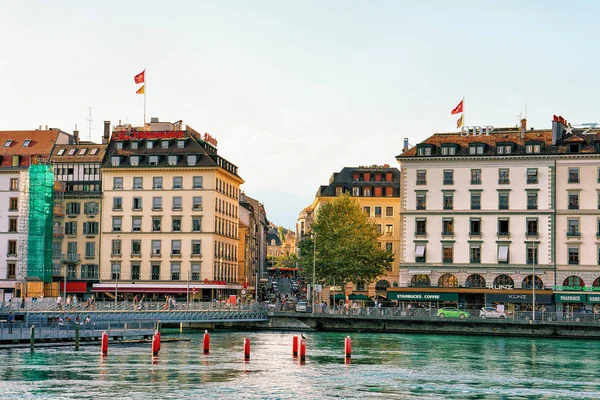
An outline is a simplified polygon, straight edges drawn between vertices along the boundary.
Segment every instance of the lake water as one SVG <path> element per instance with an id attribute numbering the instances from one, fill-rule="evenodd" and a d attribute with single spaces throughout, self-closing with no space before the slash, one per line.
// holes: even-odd
<path id="1" fill-rule="evenodd" d="M 585 399 L 600 398 L 600 344 L 594 341 L 483 337 L 352 333 L 353 351 L 351 364 L 344 364 L 344 333 L 307 333 L 307 359 L 304 366 L 291 357 L 292 336 L 299 333 L 249 332 L 212 332 L 211 337 L 211 352 L 209 356 L 202 355 L 202 333 L 185 333 L 180 335 L 192 341 L 163 343 L 159 356 L 153 359 L 150 354 L 150 344 L 110 345 L 108 357 L 100 357 L 99 346 L 86 346 L 77 351 L 71 348 L 39 348 L 32 352 L 23 349 L 0 351 L 0 399 L 46 398 L 59 399 L 160 399 L 164 398 L 247 399 L 395 398 L 400 399 Z M 251 338 L 251 361 L 243 361 L 243 337 Z M 162 337 L 179 337 L 179 333 L 166 331 Z"/>

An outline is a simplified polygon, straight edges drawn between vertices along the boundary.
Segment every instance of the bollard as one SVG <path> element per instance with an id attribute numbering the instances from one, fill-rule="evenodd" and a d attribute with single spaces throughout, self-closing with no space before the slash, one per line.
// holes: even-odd
<path id="1" fill-rule="evenodd" d="M 75 326 L 75 349 L 78 350 L 80 345 L 80 325 L 77 323 Z"/>
<path id="2" fill-rule="evenodd" d="M 160 348 L 160 335 L 157 330 L 153 336 L 152 343 L 152 354 L 153 356 L 157 356 L 159 352 Z"/>
<path id="3" fill-rule="evenodd" d="M 203 353 L 205 354 L 209 354 L 210 342 L 210 336 L 209 334 L 205 332 L 204 334 L 203 341 Z"/>
<path id="4" fill-rule="evenodd" d="M 103 355 L 107 355 L 108 351 L 108 334 L 107 332 L 103 332 L 102 334 L 101 341 L 101 354 Z"/>
<path id="5" fill-rule="evenodd" d="M 35 334 L 35 325 L 32 325 L 30 329 L 30 349 L 33 350 L 34 350 Z"/>
<path id="6" fill-rule="evenodd" d="M 162 321 L 158 320 L 156 326 L 156 331 L 160 332 L 161 330 L 161 322 Z"/>
<path id="7" fill-rule="evenodd" d="M 304 362 L 306 358 L 306 340 L 302 339 L 300 342 L 299 357 L 301 362 Z"/>
<path id="8" fill-rule="evenodd" d="M 244 338 L 244 359 L 246 360 L 250 360 L 250 339 L 248 338 Z"/>
<path id="9" fill-rule="evenodd" d="M 297 358 L 298 356 L 298 336 L 293 336 L 292 343 L 292 352 L 293 358 Z"/>
<path id="10" fill-rule="evenodd" d="M 345 358 L 347 359 L 351 359 L 352 345 L 351 339 L 348 335 L 345 339 Z"/>

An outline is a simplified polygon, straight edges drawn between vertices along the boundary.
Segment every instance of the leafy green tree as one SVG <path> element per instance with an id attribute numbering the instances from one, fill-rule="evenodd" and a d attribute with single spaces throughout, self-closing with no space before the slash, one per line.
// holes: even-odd
<path id="1" fill-rule="evenodd" d="M 349 282 L 363 282 L 368 283 L 387 272 L 394 258 L 392 253 L 380 248 L 378 240 L 379 234 L 376 227 L 361 209 L 357 200 L 347 195 L 343 195 L 335 198 L 333 202 L 324 204 L 319 210 L 316 220 L 311 226 L 311 235 L 300 242 L 299 247 L 299 258 L 303 276 L 310 282 L 313 274 L 313 256 L 316 263 L 316 276 L 317 282 L 344 286 Z"/>

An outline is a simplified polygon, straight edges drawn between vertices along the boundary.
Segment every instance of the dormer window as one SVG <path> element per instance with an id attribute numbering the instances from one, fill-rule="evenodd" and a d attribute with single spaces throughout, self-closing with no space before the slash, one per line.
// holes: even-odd
<path id="1" fill-rule="evenodd" d="M 187 164 L 190 166 L 195 166 L 197 162 L 197 155 L 188 155 L 187 158 Z"/>
<path id="2" fill-rule="evenodd" d="M 540 154 L 541 152 L 542 144 L 539 142 L 527 142 L 525 146 L 525 150 L 526 154 Z"/>
<path id="3" fill-rule="evenodd" d="M 469 147 L 469 155 L 483 155 L 485 151 L 485 144 L 478 143 L 476 144 L 470 144 Z"/>
<path id="4" fill-rule="evenodd" d="M 23 143 L 22 147 L 29 147 L 30 143 L 31 145 L 31 141 L 30 139 L 26 139 Z"/>
<path id="5" fill-rule="evenodd" d="M 98 153 L 98 149 L 96 148 L 95 148 L 90 151 L 90 155 L 96 155 Z"/>
<path id="6" fill-rule="evenodd" d="M 137 141 L 131 141 L 130 144 L 130 148 L 133 149 L 138 149 L 139 147 L 139 142 Z"/>
<path id="7" fill-rule="evenodd" d="M 498 143 L 496 146 L 496 154 L 501 155 L 507 155 L 512 153 L 513 145 L 512 143 Z"/>
<path id="8" fill-rule="evenodd" d="M 167 163 L 169 166 L 173 166 L 177 165 L 178 157 L 179 156 L 173 155 L 169 155 L 168 158 Z"/>
<path id="9" fill-rule="evenodd" d="M 120 164 L 120 157 L 118 156 L 112 156 L 111 159 L 111 166 L 119 166 Z"/>
<path id="10" fill-rule="evenodd" d="M 169 140 L 162 140 L 161 143 L 161 148 L 164 149 L 168 149 L 169 147 Z"/>
<path id="11" fill-rule="evenodd" d="M 431 156 L 433 152 L 433 145 L 423 144 L 419 144 L 421 145 L 417 145 L 417 155 L 420 156 Z"/>
<path id="12" fill-rule="evenodd" d="M 74 155 L 76 151 L 76 149 L 74 148 L 70 149 L 69 148 L 68 155 L 70 156 Z"/>
<path id="13" fill-rule="evenodd" d="M 130 165 L 133 166 L 138 166 L 139 164 L 140 157 L 138 156 L 131 156 L 130 159 Z"/>
<path id="14" fill-rule="evenodd" d="M 86 154 L 87 150 L 88 149 L 83 148 L 85 149 L 81 149 L 78 154 L 79 155 L 81 156 Z"/>
<path id="15" fill-rule="evenodd" d="M 184 148 L 185 146 L 186 141 L 184 140 L 178 140 L 177 143 L 177 148 Z"/>
<path id="16" fill-rule="evenodd" d="M 116 142 L 115 145 L 116 149 L 120 149 L 119 150 L 123 149 L 123 142 Z"/>
<path id="17" fill-rule="evenodd" d="M 6 140 L 3 146 L 5 148 L 10 147 L 13 141 L 11 139 L 7 139 L 9 140 Z"/>
<path id="18" fill-rule="evenodd" d="M 154 148 L 154 142 L 151 140 L 147 140 L 146 143 L 146 149 L 150 149 Z"/>
<path id="19" fill-rule="evenodd" d="M 64 154 L 65 150 L 64 148 L 61 148 L 57 153 L 58 156 L 62 156 Z"/>
<path id="20" fill-rule="evenodd" d="M 157 165 L 159 160 L 159 156 L 153 155 L 154 156 L 149 156 L 149 160 L 148 164 L 152 166 Z"/>
<path id="21" fill-rule="evenodd" d="M 444 156 L 449 156 L 456 155 L 457 149 L 458 146 L 454 144 L 446 144 L 441 146 L 441 154 Z"/>
<path id="22" fill-rule="evenodd" d="M 579 153 L 581 149 L 581 145 L 578 143 L 571 143 L 569 144 L 568 145 L 568 153 Z"/>

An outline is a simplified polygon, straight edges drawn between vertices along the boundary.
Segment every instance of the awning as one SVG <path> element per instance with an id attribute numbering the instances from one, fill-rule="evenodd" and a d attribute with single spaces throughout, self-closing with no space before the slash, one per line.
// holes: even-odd
<path id="1" fill-rule="evenodd" d="M 425 250 L 425 246 L 423 245 L 418 245 L 416 246 L 415 255 L 417 257 L 424 257 Z"/>
<path id="2" fill-rule="evenodd" d="M 83 281 L 70 281 L 72 282 L 67 281 L 66 288 L 66 292 L 69 293 L 87 293 L 87 282 Z M 60 281 L 60 285 L 59 285 L 61 294 L 62 293 L 64 293 L 65 289 L 64 281 Z"/>
<path id="3" fill-rule="evenodd" d="M 349 298 L 349 300 L 372 300 L 370 297 L 363 294 L 357 294 L 353 293 L 348 296 Z"/>
<path id="4" fill-rule="evenodd" d="M 118 285 L 118 291 L 122 293 L 186 293 L 188 289 L 187 284 L 136 284 L 126 283 Z M 190 284 L 189 289 L 190 293 L 197 293 L 204 289 L 227 289 L 240 290 L 244 288 L 239 284 Z M 91 292 L 115 292 L 116 286 L 115 282 L 108 284 L 94 284 Z"/>
<path id="5" fill-rule="evenodd" d="M 345 300 L 345 297 L 343 293 L 336 293 L 334 297 L 334 295 L 330 295 L 330 299 L 339 300 Z"/>
<path id="6" fill-rule="evenodd" d="M 388 289 L 388 300 L 401 301 L 420 301 L 425 302 L 434 301 L 458 301 L 458 293 L 431 293 L 407 292 L 389 291 Z"/>

